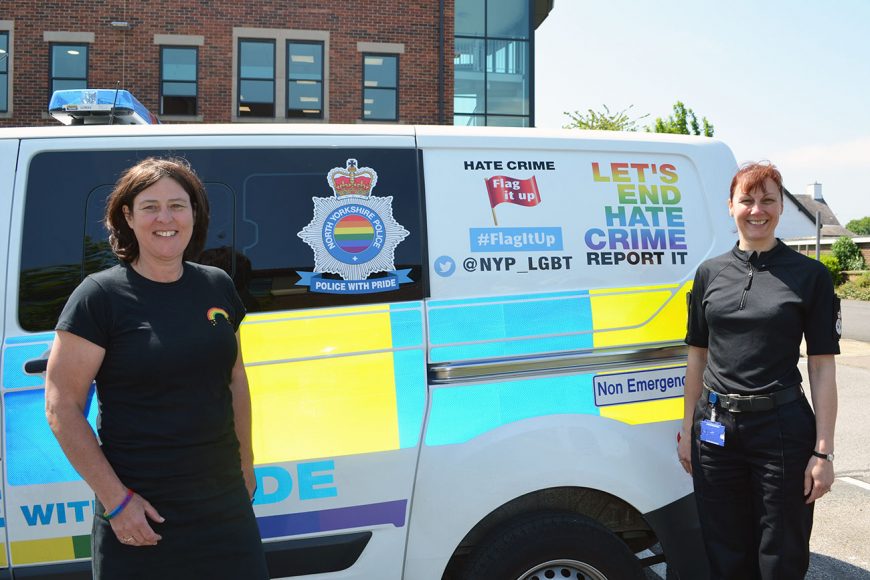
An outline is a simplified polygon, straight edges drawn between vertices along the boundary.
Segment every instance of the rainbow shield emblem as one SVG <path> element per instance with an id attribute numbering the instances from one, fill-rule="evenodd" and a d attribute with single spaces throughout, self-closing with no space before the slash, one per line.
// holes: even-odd
<path id="1" fill-rule="evenodd" d="M 312 221 L 296 234 L 314 250 L 315 263 L 313 272 L 297 272 L 301 279 L 295 284 L 306 286 L 313 292 L 342 294 L 358 294 L 390 291 L 398 289 L 400 284 L 413 281 L 408 277 L 409 269 L 395 270 L 395 249 L 410 233 L 393 218 L 392 196 L 378 197 L 371 194 L 377 182 L 377 173 L 370 167 L 358 167 L 356 159 L 348 159 L 345 168 L 335 167 L 328 173 L 327 180 L 335 195 L 324 198 L 313 197 L 314 213 Z M 335 274 L 341 279 L 325 278 L 323 274 Z M 369 278 L 374 273 L 385 273 L 375 278 Z"/>

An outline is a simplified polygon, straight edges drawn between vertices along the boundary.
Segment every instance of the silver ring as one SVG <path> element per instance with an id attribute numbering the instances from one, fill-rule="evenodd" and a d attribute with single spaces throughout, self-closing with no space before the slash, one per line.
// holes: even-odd
<path id="1" fill-rule="evenodd" d="M 121 541 L 123 543 L 129 543 L 133 541 L 135 537 L 131 536 L 127 536 L 129 537 L 122 538 Z"/>

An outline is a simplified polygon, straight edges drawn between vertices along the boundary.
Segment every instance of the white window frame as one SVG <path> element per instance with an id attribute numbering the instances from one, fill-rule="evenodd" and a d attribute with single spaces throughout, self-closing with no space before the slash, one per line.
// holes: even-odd
<path id="1" fill-rule="evenodd" d="M 12 118 L 13 114 L 14 91 L 13 88 L 14 84 L 13 80 L 14 76 L 14 20 L 0 20 L 0 32 L 8 33 L 8 44 L 6 57 L 7 92 L 6 96 L 7 100 L 7 110 L 4 112 L 0 112 L 0 119 L 7 119 Z"/>
<path id="2" fill-rule="evenodd" d="M 252 28 L 237 27 L 233 29 L 232 42 L 232 108 L 231 121 L 236 122 L 281 122 L 308 123 L 328 123 L 330 115 L 329 102 L 330 31 L 282 29 Z M 238 53 L 239 40 L 256 39 L 271 40 L 275 42 L 275 117 L 238 117 L 238 103 L 239 57 Z M 288 41 L 298 41 L 321 42 L 323 46 L 323 119 L 303 118 L 286 118 L 287 102 L 287 52 L 286 47 Z"/>
<path id="3" fill-rule="evenodd" d="M 90 66 L 91 60 L 91 46 L 95 41 L 95 34 L 91 32 L 48 31 L 43 31 L 43 41 L 49 44 L 49 52 L 51 44 L 88 44 L 88 66 Z M 42 119 L 53 119 L 48 112 L 48 103 L 47 101 L 45 107 L 41 114 Z M 49 80 L 49 84 L 51 81 L 51 71 L 49 66 L 48 72 Z M 89 78 L 90 69 L 86 71 L 87 78 Z M 49 64 L 50 66 L 50 56 L 49 58 Z"/>
<path id="4" fill-rule="evenodd" d="M 204 36 L 198 35 L 187 35 L 155 34 L 153 38 L 153 44 L 158 46 L 158 50 L 162 50 L 162 46 L 175 47 L 195 47 L 200 48 L 204 46 Z M 201 77 L 201 70 L 200 59 L 202 50 L 197 50 L 197 115 L 159 115 L 159 120 L 172 121 L 199 122 L 203 122 L 201 91 L 200 81 Z M 158 93 L 162 101 L 162 87 L 163 79 L 160 77 L 159 82 Z M 162 51 L 160 57 L 161 67 L 161 75 L 162 73 Z M 162 106 L 162 102 L 158 104 Z"/>
<path id="5" fill-rule="evenodd" d="M 398 43 L 358 42 L 356 51 L 362 55 L 371 54 L 372 56 L 379 55 L 401 55 L 405 53 L 405 43 Z M 396 124 L 400 123 L 401 116 L 400 99 L 400 67 L 402 58 L 397 58 L 396 75 L 396 85 L 395 89 L 396 99 L 396 120 L 372 119 L 366 119 L 362 117 L 362 111 L 364 107 L 363 101 L 365 93 L 365 86 L 361 90 L 361 115 L 356 123 L 369 123 Z M 363 68 L 361 81 L 364 85 L 365 77 L 365 73 Z"/>

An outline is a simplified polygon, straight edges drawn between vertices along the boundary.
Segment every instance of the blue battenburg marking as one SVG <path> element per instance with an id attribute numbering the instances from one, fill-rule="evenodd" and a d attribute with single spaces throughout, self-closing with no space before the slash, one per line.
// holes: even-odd
<path id="1" fill-rule="evenodd" d="M 7 337 L 5 340 L 6 344 L 10 345 L 15 344 L 26 344 L 40 342 L 53 342 L 55 335 L 54 331 L 53 332 L 45 333 L 26 335 Z"/>
<path id="2" fill-rule="evenodd" d="M 486 304 L 496 302 L 530 301 L 539 299 L 548 300 L 559 298 L 586 297 L 588 293 L 584 291 L 569 290 L 571 291 L 556 292 L 535 294 L 517 295 L 494 297 L 463 298 L 429 301 L 428 307 L 436 309 L 455 306 L 466 306 L 476 304 Z"/>
<path id="3" fill-rule="evenodd" d="M 4 395 L 7 477 L 10 485 L 27 485 L 78 481 L 82 479 L 70 464 L 50 429 L 45 417 L 45 401 L 43 389 L 33 391 L 9 392 Z M 90 401 L 95 395 L 92 387 L 87 406 L 87 420 L 95 430 L 97 406 Z"/>
<path id="4" fill-rule="evenodd" d="M 422 311 L 420 307 L 420 303 L 414 303 L 415 308 L 409 310 L 408 305 L 390 305 L 390 320 L 392 340 L 392 348 L 398 348 L 416 346 L 422 346 L 423 339 Z"/>
<path id="5" fill-rule="evenodd" d="M 422 350 L 410 350 L 393 353 L 393 360 L 397 406 L 397 410 L 400 448 L 416 447 L 419 442 L 423 418 L 425 412 L 427 381 L 425 371 L 425 357 Z"/>
<path id="6" fill-rule="evenodd" d="M 415 447 L 419 442 L 425 408 L 426 392 L 425 357 L 423 349 L 393 352 L 393 363 L 396 394 L 400 448 Z M 391 340 L 393 348 L 421 347 L 423 343 L 422 305 L 419 301 L 413 303 L 390 305 Z"/>
<path id="7" fill-rule="evenodd" d="M 50 347 L 50 342 L 39 343 L 5 348 L 3 359 L 3 386 L 8 389 L 44 386 L 44 377 L 40 375 L 29 375 L 24 372 L 24 365 L 28 360 L 43 358 Z M 9 340 L 7 344 L 13 341 Z"/>
<path id="8" fill-rule="evenodd" d="M 544 298 L 533 296 L 504 299 L 473 299 L 466 302 L 450 301 L 451 307 L 443 307 L 446 301 L 433 303 L 429 311 L 429 334 L 432 347 L 430 358 L 433 362 L 461 360 L 566 351 L 593 347 L 591 303 L 588 294 L 551 294 Z M 463 342 L 477 342 L 470 345 L 450 345 Z M 542 336 L 572 334 L 571 336 Z"/>
<path id="9" fill-rule="evenodd" d="M 499 427 L 525 419 L 557 414 L 584 414 L 599 415 L 599 409 L 595 406 L 592 384 L 592 375 L 549 377 L 535 379 L 434 389 L 425 438 L 425 444 L 431 446 L 463 443 Z"/>

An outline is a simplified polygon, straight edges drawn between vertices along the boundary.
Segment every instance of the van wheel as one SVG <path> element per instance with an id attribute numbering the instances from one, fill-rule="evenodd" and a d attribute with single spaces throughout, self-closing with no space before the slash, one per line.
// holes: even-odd
<path id="1" fill-rule="evenodd" d="M 562 579 L 585 580 L 627 580 L 643 578 L 640 563 L 624 542 L 600 524 L 584 516 L 566 512 L 539 513 L 522 519 L 498 530 L 474 551 L 463 573 L 463 580 L 499 579 L 510 580 L 539 580 Z"/>

